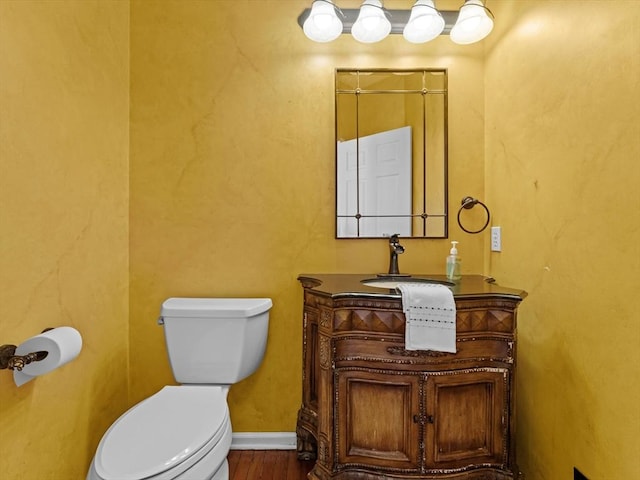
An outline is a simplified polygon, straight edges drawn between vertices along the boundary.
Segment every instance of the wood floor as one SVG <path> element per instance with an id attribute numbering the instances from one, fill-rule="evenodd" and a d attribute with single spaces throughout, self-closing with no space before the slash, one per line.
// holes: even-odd
<path id="1" fill-rule="evenodd" d="M 306 480 L 308 472 L 312 469 L 314 462 L 306 462 L 298 461 L 296 450 L 230 450 L 228 457 L 229 467 L 230 471 L 229 480 Z"/>

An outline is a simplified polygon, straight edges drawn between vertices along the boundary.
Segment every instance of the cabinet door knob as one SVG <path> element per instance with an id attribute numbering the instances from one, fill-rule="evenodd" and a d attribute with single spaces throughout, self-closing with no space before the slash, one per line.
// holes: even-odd
<path id="1" fill-rule="evenodd" d="M 433 424 L 434 422 L 434 416 L 432 415 L 427 415 L 426 420 L 427 423 Z"/>

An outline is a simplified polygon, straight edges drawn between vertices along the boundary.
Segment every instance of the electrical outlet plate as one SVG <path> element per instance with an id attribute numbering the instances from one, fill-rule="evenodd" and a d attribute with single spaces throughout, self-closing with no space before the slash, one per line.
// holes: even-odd
<path id="1" fill-rule="evenodd" d="M 502 251 L 501 250 L 501 227 L 499 226 L 492 226 L 491 229 L 491 251 L 498 252 Z"/>

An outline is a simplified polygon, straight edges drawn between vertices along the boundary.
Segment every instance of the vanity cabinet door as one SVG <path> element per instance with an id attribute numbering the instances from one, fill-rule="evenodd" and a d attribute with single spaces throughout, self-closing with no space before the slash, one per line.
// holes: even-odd
<path id="1" fill-rule="evenodd" d="M 420 414 L 420 393 L 424 383 L 423 376 L 382 370 L 373 370 L 357 368 L 338 368 L 335 372 L 335 382 L 337 390 L 335 401 L 335 423 L 337 430 L 336 441 L 338 470 L 346 465 L 365 465 L 369 468 L 385 472 L 404 471 L 419 471 L 421 461 L 420 446 L 419 442 L 421 434 L 419 422 L 414 421 Z"/>
<path id="2" fill-rule="evenodd" d="M 427 382 L 426 393 L 426 405 L 425 456 L 428 469 L 445 469 L 465 467 L 471 464 L 482 464 L 505 468 L 508 442 L 508 398 L 509 370 L 501 368 L 478 368 L 466 370 L 454 370 L 430 374 Z"/>

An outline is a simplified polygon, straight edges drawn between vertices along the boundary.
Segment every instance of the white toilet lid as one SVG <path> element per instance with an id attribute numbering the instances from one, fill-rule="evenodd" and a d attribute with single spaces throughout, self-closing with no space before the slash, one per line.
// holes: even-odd
<path id="1" fill-rule="evenodd" d="M 220 437 L 229 418 L 226 396 L 220 386 L 182 386 L 167 386 L 152 396 L 133 407 L 120 417 L 104 435 L 98 447 L 95 458 L 95 467 L 98 474 L 102 479 L 135 480 L 147 478 L 171 469 L 186 461 L 207 444 L 216 445 L 212 440 L 218 433 Z"/>

